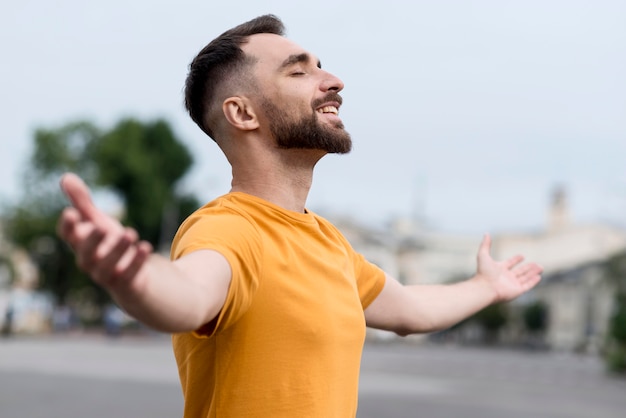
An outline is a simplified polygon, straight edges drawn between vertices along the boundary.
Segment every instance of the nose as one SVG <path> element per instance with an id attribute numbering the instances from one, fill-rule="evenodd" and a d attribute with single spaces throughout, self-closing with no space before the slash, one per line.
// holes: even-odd
<path id="1" fill-rule="evenodd" d="M 325 92 L 330 91 L 340 92 L 344 88 L 344 84 L 341 79 L 330 73 L 322 70 L 323 72 L 322 81 L 320 85 L 320 89 Z"/>

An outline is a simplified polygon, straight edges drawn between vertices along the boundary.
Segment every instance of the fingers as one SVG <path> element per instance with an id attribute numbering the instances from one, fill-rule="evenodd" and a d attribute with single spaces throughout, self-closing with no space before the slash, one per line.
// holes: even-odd
<path id="1" fill-rule="evenodd" d="M 503 265 L 508 269 L 512 269 L 516 266 L 520 264 L 524 259 L 525 258 L 521 255 L 517 255 L 510 258 L 503 262 Z"/>
<path id="2" fill-rule="evenodd" d="M 541 266 L 540 266 L 535 263 L 529 263 L 518 267 L 514 269 L 515 274 L 519 277 L 521 276 L 530 275 L 540 274 L 543 270 Z"/>
<path id="3" fill-rule="evenodd" d="M 543 271 L 542 267 L 534 263 L 530 263 L 519 267 L 514 270 L 517 276 L 522 279 L 535 276 L 539 276 Z"/>
<path id="4" fill-rule="evenodd" d="M 98 249 L 105 237 L 105 232 L 97 228 L 91 228 L 91 230 L 81 242 L 80 245 L 76 246 L 75 251 L 78 265 L 83 271 L 89 272 L 94 264 L 97 263 L 98 257 Z"/>
<path id="5" fill-rule="evenodd" d="M 525 292 L 538 284 L 541 279 L 542 267 L 534 263 L 530 263 L 517 267 L 514 271 L 517 277 L 517 279 Z"/>
<path id="6" fill-rule="evenodd" d="M 141 241 L 134 246 L 134 252 L 128 261 L 128 264 L 120 266 L 120 268 L 113 273 L 118 280 L 128 281 L 138 275 L 140 270 L 147 260 L 153 250 L 152 245 L 145 241 Z"/>
<path id="7" fill-rule="evenodd" d="M 85 222 L 78 211 L 78 210 L 72 207 L 69 207 L 64 209 L 57 224 L 57 232 L 60 237 L 70 245 L 75 252 L 89 238 L 96 226 L 95 224 L 89 221 Z"/>
<path id="8" fill-rule="evenodd" d="M 133 275 L 128 273 L 129 269 L 135 264 L 141 265 L 141 258 L 143 254 L 137 243 L 138 237 L 136 232 L 128 227 L 119 237 L 115 242 L 109 244 L 108 248 L 104 248 L 105 252 L 100 255 L 96 255 L 93 266 L 92 273 L 95 280 L 104 284 L 108 282 L 119 280 L 128 280 L 132 279 Z"/>
<path id="9" fill-rule="evenodd" d="M 70 242 L 70 237 L 76 225 L 80 220 L 80 215 L 76 209 L 72 207 L 68 207 L 63 210 L 61 214 L 57 223 L 57 233 L 64 241 Z"/>
<path id="10" fill-rule="evenodd" d="M 106 215 L 95 206 L 91 198 L 89 188 L 78 176 L 68 172 L 61 179 L 60 186 L 73 206 L 64 209 L 57 225 L 57 231 L 60 237 L 70 244 L 76 255 L 78 266 L 92 277 L 95 282 L 101 285 L 110 286 L 121 281 L 131 282 L 138 273 L 153 250 L 149 243 L 138 240 L 137 232 L 129 228 L 125 228 L 116 220 Z"/>
<path id="11" fill-rule="evenodd" d="M 67 173 L 61 177 L 60 183 L 61 189 L 70 201 L 73 207 L 75 207 L 83 218 L 88 220 L 95 221 L 102 217 L 102 213 L 94 205 L 90 195 L 90 191 L 86 184 L 76 175 L 72 173 Z"/>
<path id="12" fill-rule="evenodd" d="M 104 286 L 111 286 L 125 282 L 129 283 L 138 273 L 152 251 L 151 245 L 146 242 L 138 242 L 138 236 L 135 230 L 128 228 L 124 229 L 121 233 L 105 235 L 103 231 L 96 228 L 83 243 L 77 253 L 79 267 L 91 275 L 95 282 Z"/>

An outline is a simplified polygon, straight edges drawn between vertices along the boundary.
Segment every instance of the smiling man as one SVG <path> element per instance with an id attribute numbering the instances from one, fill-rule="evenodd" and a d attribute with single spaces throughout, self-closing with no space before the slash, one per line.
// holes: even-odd
<path id="1" fill-rule="evenodd" d="M 358 254 L 331 223 L 305 208 L 316 162 L 329 153 L 348 153 L 352 142 L 340 118 L 342 81 L 323 69 L 315 56 L 283 36 L 283 23 L 277 18 L 267 14 L 225 32 L 200 51 L 191 64 L 185 90 L 187 110 L 202 130 L 213 138 L 232 166 L 232 190 L 196 211 L 180 227 L 172 246 L 171 261 L 153 253 L 148 244 L 94 207 L 85 184 L 71 173 L 62 178 L 62 187 L 72 204 L 61 216 L 58 232 L 76 251 L 78 264 L 103 286 L 126 311 L 153 328 L 171 333 L 185 400 L 185 417 L 352 417 L 356 415 L 360 359 L 367 326 L 406 334 L 430 332 L 451 326 L 492 303 L 512 300 L 538 283 L 542 269 L 534 263 L 523 264 L 521 255 L 499 262 L 490 257 L 490 238 L 486 236 L 478 251 L 476 275 L 462 282 L 445 286 L 404 286 Z"/>

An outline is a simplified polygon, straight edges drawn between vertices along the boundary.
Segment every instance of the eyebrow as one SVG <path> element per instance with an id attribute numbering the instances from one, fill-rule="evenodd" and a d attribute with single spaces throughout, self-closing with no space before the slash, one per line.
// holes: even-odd
<path id="1" fill-rule="evenodd" d="M 307 53 L 301 53 L 299 54 L 293 54 L 288 57 L 283 61 L 279 67 L 281 70 L 298 63 L 307 63 L 311 61 L 312 57 Z M 317 63 L 317 67 L 321 69 L 321 63 L 318 59 Z"/>

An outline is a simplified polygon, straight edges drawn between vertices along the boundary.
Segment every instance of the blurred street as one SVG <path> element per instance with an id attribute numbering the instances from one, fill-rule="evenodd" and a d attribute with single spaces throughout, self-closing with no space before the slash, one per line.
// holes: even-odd
<path id="1" fill-rule="evenodd" d="M 366 345 L 362 365 L 359 418 L 398 418 L 402 417 L 443 418 L 457 417 L 468 418 L 545 418 L 614 418 L 626 416 L 626 380 L 607 377 L 599 360 L 593 357 L 551 353 L 477 349 L 401 344 L 376 343 Z M 182 401 L 176 368 L 167 335 L 113 338 L 98 336 L 19 337 L 0 340 L 0 417 L 5 418 L 40 418 L 181 417 Z"/>

